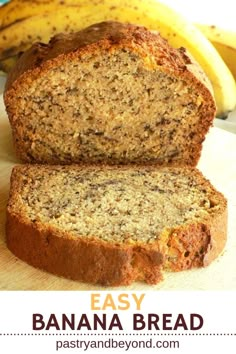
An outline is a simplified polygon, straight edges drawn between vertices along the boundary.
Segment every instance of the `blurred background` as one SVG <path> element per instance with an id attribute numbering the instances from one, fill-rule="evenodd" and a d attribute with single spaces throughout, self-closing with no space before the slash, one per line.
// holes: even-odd
<path id="1" fill-rule="evenodd" d="M 160 0 L 164 3 L 169 5 L 180 12 L 193 22 L 200 22 L 208 24 L 213 24 L 221 26 L 227 29 L 234 29 L 236 32 L 235 9 L 235 1 L 229 0 L 216 1 L 208 0 L 199 0 L 195 1 L 181 0 Z"/>

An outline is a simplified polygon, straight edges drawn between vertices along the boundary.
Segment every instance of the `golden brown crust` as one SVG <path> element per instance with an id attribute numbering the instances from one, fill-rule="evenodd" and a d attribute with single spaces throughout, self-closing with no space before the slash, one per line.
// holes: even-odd
<path id="1" fill-rule="evenodd" d="M 203 223 L 188 225 L 189 227 L 179 228 L 171 232 L 168 244 L 168 251 L 170 254 L 165 263 L 165 269 L 173 271 L 179 271 L 192 268 L 206 266 L 208 265 L 221 254 L 225 246 L 227 238 L 227 208 L 226 203 L 223 203 L 224 207 L 219 214 L 214 216 L 208 223 Z M 189 254 L 196 254 L 193 258 L 189 257 Z"/>
<path id="2" fill-rule="evenodd" d="M 211 189 L 211 195 L 218 207 L 216 211 L 206 219 L 171 229 L 164 230 L 156 242 L 150 244 L 134 243 L 111 243 L 96 237 L 90 238 L 78 237 L 52 226 L 47 226 L 38 221 L 32 222 L 27 216 L 13 209 L 13 205 L 18 205 L 20 196 L 19 192 L 20 188 L 17 174 L 28 166 L 16 166 L 12 171 L 10 196 L 7 211 L 7 221 L 6 225 L 7 245 L 14 254 L 31 265 L 58 275 L 85 282 L 102 284 L 108 286 L 128 285 L 134 281 L 144 281 L 150 284 L 157 284 L 162 278 L 161 269 L 176 271 L 205 266 L 214 260 L 222 251 L 225 245 L 227 232 L 227 203 L 223 195 L 215 190 L 208 181 L 204 179 L 201 173 L 194 169 L 183 168 L 184 173 L 194 173 L 199 184 Z M 77 169 L 84 168 L 77 165 Z M 129 168 L 125 166 L 116 168 Z M 50 165 L 45 168 L 50 169 Z"/>
<path id="3" fill-rule="evenodd" d="M 77 33 L 69 34 L 59 34 L 53 37 L 48 45 L 41 43 L 36 43 L 22 55 L 8 77 L 5 89 L 6 93 L 13 85 L 17 85 L 17 80 L 24 74 L 23 80 L 30 80 L 30 76 L 37 77 L 41 71 L 46 70 L 53 65 L 54 60 L 59 61 L 61 64 L 65 60 L 72 58 L 74 56 L 88 54 L 97 50 L 110 49 L 117 46 L 130 48 L 142 51 L 144 56 L 148 55 L 155 57 L 155 62 L 150 62 L 149 65 L 160 65 L 173 72 L 185 75 L 192 74 L 192 79 L 207 87 L 206 91 L 211 89 L 209 81 L 204 73 L 188 52 L 184 48 L 176 49 L 172 48 L 165 39 L 164 39 L 157 33 L 149 31 L 144 27 L 130 24 L 124 24 L 113 21 L 108 21 L 93 25 Z M 209 97 L 212 102 L 212 96 Z"/>
<path id="4" fill-rule="evenodd" d="M 16 65 L 8 77 L 6 85 L 6 91 L 10 89 L 13 85 L 23 74 L 27 72 L 26 80 L 30 76 L 37 76 L 41 70 L 44 70 L 53 65 L 55 59 L 61 63 L 68 58 L 68 60 L 74 56 L 80 55 L 89 54 L 97 50 L 108 49 L 118 46 L 131 48 L 139 50 L 143 49 L 143 54 L 155 55 L 154 56 L 158 65 L 164 65 L 171 70 L 182 71 L 186 70 L 186 62 L 183 57 L 182 53 L 169 46 L 166 40 L 162 39 L 157 33 L 152 33 L 143 27 L 130 24 L 124 24 L 112 21 L 108 21 L 93 25 L 77 33 L 67 34 L 59 34 L 53 37 L 48 44 L 38 43 L 35 44 L 21 56 Z"/>
<path id="5" fill-rule="evenodd" d="M 7 216 L 6 232 L 7 236 L 7 246 L 15 255 L 29 264 L 57 275 L 63 276 L 72 279 L 92 283 L 97 283 L 108 286 L 128 285 L 136 280 L 143 280 L 150 284 L 157 283 L 162 279 L 161 271 L 162 257 L 159 251 L 148 247 L 125 246 L 107 243 L 95 238 L 87 240 L 83 238 L 73 238 L 70 234 L 57 231 L 55 228 L 31 223 L 13 214 L 8 209 Z"/>

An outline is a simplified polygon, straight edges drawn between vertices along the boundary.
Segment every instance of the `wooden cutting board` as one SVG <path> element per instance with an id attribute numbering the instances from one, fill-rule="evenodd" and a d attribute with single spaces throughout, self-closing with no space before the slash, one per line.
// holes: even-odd
<path id="1" fill-rule="evenodd" d="M 123 288 L 115 288 L 115 290 L 159 290 L 236 290 L 236 135 L 222 130 L 218 128 L 212 128 L 206 139 L 199 167 L 206 177 L 210 179 L 214 186 L 219 190 L 225 194 L 228 199 L 229 207 L 229 219 L 228 240 L 226 248 L 223 254 L 207 268 L 181 272 L 179 273 L 166 273 L 164 281 L 155 286 L 149 286 L 142 283 L 136 283 L 131 286 Z M 0 290 L 100 290 L 98 289 L 108 290 L 108 288 L 77 282 L 57 277 L 40 270 L 31 267 L 15 257 L 7 248 L 5 242 L 5 214 L 6 206 L 9 190 L 9 180 L 12 167 L 18 162 L 15 156 L 12 144 L 10 127 L 3 107 L 2 97 L 0 97 Z"/>

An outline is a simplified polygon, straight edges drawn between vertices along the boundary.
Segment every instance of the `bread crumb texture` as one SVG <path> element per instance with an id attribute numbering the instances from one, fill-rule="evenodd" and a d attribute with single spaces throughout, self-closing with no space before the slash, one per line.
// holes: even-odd
<path id="1" fill-rule="evenodd" d="M 158 266 L 158 273 L 162 267 L 166 269 L 179 270 L 203 265 L 208 253 L 215 249 L 215 242 L 219 247 L 213 258 L 223 249 L 226 235 L 226 201 L 197 170 L 185 168 L 160 168 L 136 166 L 111 167 L 113 166 L 44 166 L 33 165 L 15 167 L 12 176 L 11 191 L 8 207 L 8 220 L 12 218 L 38 232 L 42 236 L 47 229 L 47 242 L 39 243 L 33 234 L 28 239 L 28 229 L 16 237 L 16 229 L 11 227 L 12 223 L 8 221 L 8 245 L 21 258 L 23 249 L 27 249 L 22 258 L 32 264 L 29 252 L 37 248 L 36 257 L 41 258 L 46 249 L 50 248 L 50 235 L 54 235 L 57 239 L 62 238 L 70 245 L 73 256 L 72 262 L 79 262 L 79 258 L 84 256 L 76 249 L 73 245 L 85 242 L 89 246 L 91 240 L 91 249 L 97 245 L 102 245 L 106 254 L 106 248 L 123 251 L 127 254 L 133 253 L 129 261 L 133 268 L 132 273 L 140 267 L 140 253 L 136 250 L 145 250 L 146 258 L 155 251 L 156 255 L 148 265 L 149 278 L 141 275 L 140 270 L 136 275 L 129 278 L 128 283 L 132 280 L 139 279 L 154 283 L 160 280 L 160 276 L 151 278 L 153 265 Z M 119 266 L 114 259 L 113 267 L 119 272 Z M 87 281 L 86 269 L 80 279 Z M 96 267 L 92 258 L 87 267 Z M 101 278 L 96 277 L 90 281 L 101 282 Z M 35 265 L 48 269 L 45 265 L 40 264 Z M 58 273 L 57 268 L 48 270 Z M 74 278 L 73 274 L 65 275 Z M 117 282 L 125 283 L 124 279 Z M 59 251 L 64 252 L 65 247 Z M 24 245 L 21 249 L 20 243 Z M 56 253 L 54 259 L 56 263 Z M 112 283 L 111 278 L 108 283 Z"/>
<path id="2" fill-rule="evenodd" d="M 193 175 L 181 176 L 179 171 L 141 169 L 127 170 L 104 170 L 100 168 L 81 170 L 77 173 L 76 169 L 68 171 L 55 169 L 51 170 L 45 170 L 46 173 L 42 175 L 40 171 L 30 169 L 28 173 L 21 176 L 21 211 L 27 215 L 31 222 L 39 221 L 45 224 L 51 225 L 72 232 L 75 236 L 90 237 L 95 235 L 104 240 L 111 242 L 125 242 L 129 240 L 137 242 L 154 242 L 166 226 L 171 228 L 185 223 L 205 219 L 219 208 L 209 194 L 209 188 L 197 184 Z"/>
<path id="3" fill-rule="evenodd" d="M 76 34 L 56 37 L 47 45 L 36 44 L 20 58 L 15 70 L 9 77 L 5 93 L 5 104 L 12 127 L 15 146 L 18 154 L 22 160 L 27 162 L 61 164 L 101 162 L 112 164 L 140 163 L 145 164 L 155 163 L 159 165 L 190 165 L 195 166 L 199 158 L 204 137 L 212 122 L 215 112 L 214 100 L 204 80 L 197 77 L 201 69 L 190 60 L 186 61 L 187 53 L 170 47 L 167 42 L 156 33 L 152 33 L 142 27 L 111 22 L 105 22 L 91 27 Z"/>

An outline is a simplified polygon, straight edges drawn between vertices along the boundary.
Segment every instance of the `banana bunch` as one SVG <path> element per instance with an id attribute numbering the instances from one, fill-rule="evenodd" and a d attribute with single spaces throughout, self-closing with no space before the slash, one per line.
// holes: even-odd
<path id="1" fill-rule="evenodd" d="M 200 64 L 212 83 L 217 106 L 217 116 L 221 117 L 226 115 L 235 108 L 236 102 L 236 86 L 234 77 L 216 49 L 199 29 L 173 10 L 156 0 L 52 0 L 12 0 L 0 8 L 0 70 L 8 72 L 16 60 L 19 53 L 30 47 L 33 43 L 38 41 L 47 43 L 51 37 L 57 33 L 64 32 L 74 32 L 95 23 L 107 20 L 116 20 L 122 22 L 128 22 L 142 25 L 151 30 L 159 31 L 162 36 L 167 39 L 173 47 L 185 47 Z"/>
<path id="2" fill-rule="evenodd" d="M 232 73 L 235 79 L 236 79 L 236 31 L 234 32 L 212 25 L 196 24 L 196 25 L 214 46 L 220 54 Z"/>

